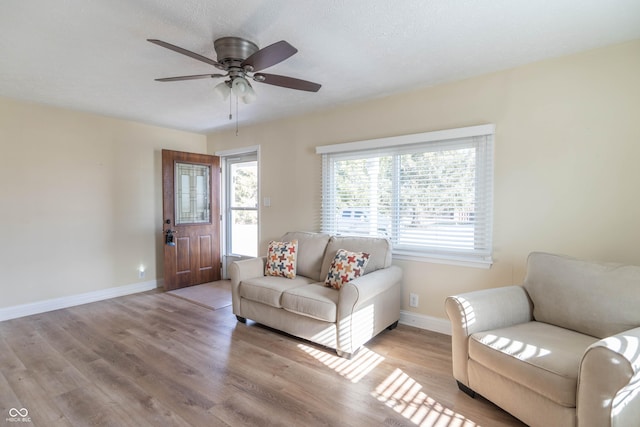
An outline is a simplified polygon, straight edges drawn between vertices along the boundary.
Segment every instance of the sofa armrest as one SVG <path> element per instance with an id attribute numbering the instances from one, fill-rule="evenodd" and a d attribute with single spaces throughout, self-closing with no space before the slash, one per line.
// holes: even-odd
<path id="1" fill-rule="evenodd" d="M 454 296 L 447 297 L 445 301 L 446 312 L 451 322 L 452 330 L 452 348 L 453 372 L 455 379 L 469 387 L 467 370 L 468 352 L 468 337 L 477 332 L 500 328 L 531 321 L 533 317 L 533 307 L 526 291 L 522 286 L 508 286 L 498 288 L 486 289 Z"/>
<path id="2" fill-rule="evenodd" d="M 258 257 L 231 262 L 228 268 L 231 285 L 233 309 L 233 313 L 241 316 L 240 307 L 239 284 L 244 280 L 251 278 L 264 276 L 266 257 Z"/>
<path id="3" fill-rule="evenodd" d="M 402 278 L 402 270 L 398 267 L 393 265 L 387 268 L 380 269 L 355 279 L 347 283 L 340 289 L 340 293 L 338 305 L 338 319 L 349 315 L 359 306 L 363 305 L 376 296 L 399 284 Z"/>
<path id="4" fill-rule="evenodd" d="M 337 310 L 337 338 L 339 354 L 350 355 L 371 338 L 398 320 L 400 315 L 402 269 L 393 265 L 386 268 L 380 269 L 355 279 L 340 288 Z"/>
<path id="5" fill-rule="evenodd" d="M 340 290 L 340 298 L 338 304 L 339 310 L 347 314 L 353 311 L 354 306 L 361 304 L 392 287 L 398 284 L 402 278 L 402 270 L 399 266 L 392 265 L 392 266 L 378 270 L 372 272 L 359 277 L 342 286 Z"/>
<path id="6" fill-rule="evenodd" d="M 598 341 L 587 348 L 582 358 L 578 380 L 577 401 L 577 417 L 580 427 L 601 426 L 628 426 L 635 425 L 640 419 L 640 328 L 635 328 Z"/>

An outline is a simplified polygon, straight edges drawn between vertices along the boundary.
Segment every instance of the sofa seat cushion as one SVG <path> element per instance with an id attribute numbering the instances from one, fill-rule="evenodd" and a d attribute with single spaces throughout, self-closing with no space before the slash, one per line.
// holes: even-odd
<path id="1" fill-rule="evenodd" d="M 312 318 L 329 322 L 336 322 L 337 305 L 339 296 L 339 292 L 335 289 L 326 287 L 321 283 L 315 283 L 286 290 L 283 294 L 282 299 L 282 306 L 285 310 Z"/>
<path id="2" fill-rule="evenodd" d="M 298 287 L 307 285 L 315 281 L 304 276 L 297 276 L 293 279 L 289 279 L 284 277 L 270 276 L 262 276 L 242 281 L 239 286 L 239 293 L 240 297 L 250 300 L 268 305 L 277 308 L 282 308 L 281 301 L 283 292 Z"/>
<path id="3" fill-rule="evenodd" d="M 473 334 L 469 341 L 469 357 L 477 362 L 509 379 L 526 387 L 565 407 L 576 407 L 577 378 L 580 361 L 587 347 L 599 339 L 541 322 L 529 322 L 505 328 Z"/>

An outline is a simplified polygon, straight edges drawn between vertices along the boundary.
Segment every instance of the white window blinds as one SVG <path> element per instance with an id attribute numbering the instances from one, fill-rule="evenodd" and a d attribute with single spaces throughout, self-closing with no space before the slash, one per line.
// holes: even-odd
<path id="1" fill-rule="evenodd" d="M 328 233 L 387 237 L 392 241 L 396 257 L 416 257 L 486 264 L 490 264 L 492 249 L 493 141 L 494 125 L 485 125 L 466 128 L 320 147 L 315 150 L 323 156 L 322 209 L 322 230 Z"/>

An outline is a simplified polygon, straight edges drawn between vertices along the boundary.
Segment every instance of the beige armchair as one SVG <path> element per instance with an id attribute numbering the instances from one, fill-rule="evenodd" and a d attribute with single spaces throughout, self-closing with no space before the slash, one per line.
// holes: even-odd
<path id="1" fill-rule="evenodd" d="M 461 390 L 473 397 L 478 393 L 533 427 L 568 426 L 588 427 L 625 426 L 640 426 L 640 267 L 593 263 L 545 253 L 533 253 L 528 257 L 527 275 L 523 286 L 511 286 L 472 292 L 447 298 L 445 305 L 452 327 L 453 374 Z"/>

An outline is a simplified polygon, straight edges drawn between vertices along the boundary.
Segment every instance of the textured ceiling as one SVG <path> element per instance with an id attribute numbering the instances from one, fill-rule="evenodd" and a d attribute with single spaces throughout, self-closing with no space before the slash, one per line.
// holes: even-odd
<path id="1" fill-rule="evenodd" d="M 640 0 L 450 0 L 245 0 L 5 0 L 0 7 L 0 95 L 202 133 L 235 125 L 229 121 L 229 103 L 215 99 L 211 90 L 220 80 L 207 79 L 165 83 L 156 82 L 153 78 L 218 72 L 213 67 L 147 42 L 146 38 L 157 38 L 215 59 L 212 40 L 225 36 L 241 36 L 263 47 L 284 39 L 300 50 L 295 56 L 264 71 L 309 80 L 323 84 L 318 94 L 254 83 L 258 99 L 254 104 L 239 106 L 240 125 L 275 119 L 446 82 L 633 39 L 640 39 Z"/>

